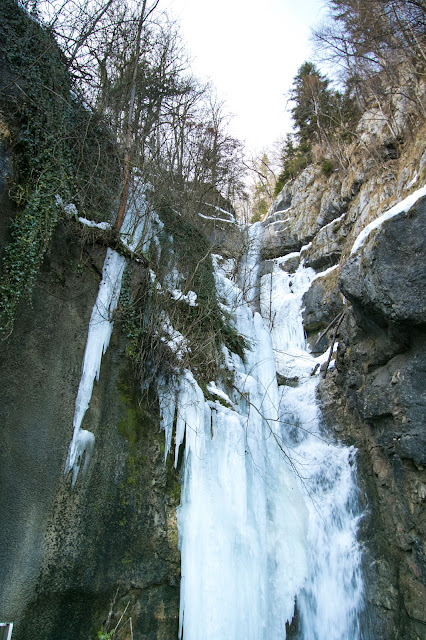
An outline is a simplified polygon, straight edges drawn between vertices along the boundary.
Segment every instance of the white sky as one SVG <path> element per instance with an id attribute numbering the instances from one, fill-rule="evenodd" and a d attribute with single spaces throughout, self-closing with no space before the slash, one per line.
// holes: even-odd
<path id="1" fill-rule="evenodd" d="M 217 90 L 218 98 L 225 101 L 227 110 L 234 115 L 231 125 L 231 134 L 246 142 L 248 149 L 254 152 L 270 146 L 291 129 L 291 121 L 286 111 L 285 92 L 290 89 L 293 78 L 301 64 L 311 57 L 310 28 L 320 21 L 322 0 L 209 0 L 163 0 L 161 6 L 180 23 L 183 37 L 194 60 L 193 67 L 194 73 L 202 80 L 210 79 Z"/>

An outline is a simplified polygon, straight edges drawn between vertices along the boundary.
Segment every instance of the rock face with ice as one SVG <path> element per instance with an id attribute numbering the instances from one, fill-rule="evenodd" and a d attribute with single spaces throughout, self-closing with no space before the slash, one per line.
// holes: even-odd
<path id="1" fill-rule="evenodd" d="M 0 619 L 13 621 L 15 639 L 72 640 L 96 636 L 109 618 L 114 627 L 121 620 L 134 639 L 233 640 L 425 640 L 424 544 L 426 372 L 424 264 L 425 208 L 420 151 L 416 163 L 404 166 L 395 179 L 378 175 L 368 179 L 356 172 L 326 177 L 312 165 L 286 187 L 265 222 L 241 230 L 231 214 L 203 209 L 198 221 L 214 248 L 214 274 L 221 310 L 247 342 L 244 358 L 222 349 L 222 376 L 197 384 L 199 370 L 190 371 L 191 338 L 178 330 L 173 313 L 157 314 L 157 338 L 179 363 L 175 375 L 148 378 L 157 391 L 145 401 L 132 383 L 121 304 L 115 311 L 125 259 L 95 242 L 110 225 L 85 219 L 71 204 L 58 203 L 66 221 L 58 227 L 38 282 L 32 306 L 22 305 L 14 333 L 2 347 L 0 417 L 2 427 L 0 508 L 2 515 Z M 131 272 L 126 288 L 148 306 L 144 293 L 149 287 L 190 317 L 203 305 L 202 291 L 166 264 L 176 248 L 155 213 L 144 217 L 145 191 L 140 184 L 134 210 L 144 224 L 131 217 L 123 226 L 121 240 Z M 248 249 L 239 264 L 232 260 L 244 244 Z M 162 261 L 163 277 L 159 277 L 154 256 Z M 143 266 L 151 242 L 150 269 Z M 324 378 L 330 347 L 333 352 Z"/>
<path id="2" fill-rule="evenodd" d="M 82 375 L 78 390 L 73 423 L 74 431 L 68 454 L 65 469 L 66 474 L 72 470 L 72 486 L 74 486 L 79 472 L 81 462 L 84 455 L 84 466 L 82 472 L 84 476 L 90 461 L 96 437 L 91 432 L 81 428 L 82 421 L 87 410 L 91 399 L 94 381 L 99 379 L 102 356 L 108 347 L 113 327 L 113 314 L 117 306 L 121 285 L 121 281 L 126 259 L 115 251 L 108 249 L 105 259 L 101 281 L 97 298 L 91 315 L 82 369 Z"/>

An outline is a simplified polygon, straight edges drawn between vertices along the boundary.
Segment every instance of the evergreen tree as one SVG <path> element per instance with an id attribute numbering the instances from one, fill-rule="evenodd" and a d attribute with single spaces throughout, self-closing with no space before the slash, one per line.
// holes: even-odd
<path id="1" fill-rule="evenodd" d="M 327 131 L 333 124 L 333 114 L 341 95 L 329 88 L 329 80 L 319 72 L 313 63 L 305 62 L 300 68 L 294 79 L 291 97 L 295 104 L 291 111 L 292 116 L 300 143 L 306 143 L 311 144 L 318 141 L 323 141 L 327 136 Z"/>

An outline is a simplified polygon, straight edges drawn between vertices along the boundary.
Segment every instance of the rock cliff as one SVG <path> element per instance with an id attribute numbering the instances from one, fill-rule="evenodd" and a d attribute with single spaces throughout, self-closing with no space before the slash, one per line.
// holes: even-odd
<path id="1" fill-rule="evenodd" d="M 20 314 L 13 335 L 3 347 L 1 361 L 0 422 L 2 431 L 0 504 L 3 517 L 0 557 L 1 573 L 1 616 L 15 622 L 13 637 L 18 639 L 43 638 L 68 639 L 96 637 L 109 615 L 114 627 L 123 612 L 132 619 L 134 638 L 177 638 L 179 603 L 180 560 L 177 545 L 176 507 L 179 501 L 178 473 L 164 462 L 164 434 L 160 432 L 158 415 L 152 407 L 142 405 L 126 351 L 127 339 L 118 315 L 109 349 L 103 359 L 101 372 L 85 422 L 97 439 L 94 453 L 86 478 L 79 478 L 72 492 L 69 477 L 64 475 L 64 466 L 72 433 L 73 415 L 90 315 L 98 290 L 105 250 L 94 243 L 90 233 L 84 236 L 72 225 L 58 227 L 33 294 L 31 306 L 26 305 Z M 136 273 L 135 282 L 143 277 Z"/>

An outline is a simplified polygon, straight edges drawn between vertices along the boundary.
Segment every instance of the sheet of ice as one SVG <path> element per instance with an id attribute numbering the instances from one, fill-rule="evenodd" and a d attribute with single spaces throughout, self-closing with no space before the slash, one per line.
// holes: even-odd
<path id="1" fill-rule="evenodd" d="M 281 210 L 276 211 L 272 214 L 270 215 L 273 215 L 285 213 L 291 210 L 291 206 L 290 206 L 286 208 Z"/>
<path id="2" fill-rule="evenodd" d="M 233 386 L 224 388 L 219 380 L 208 384 L 209 392 L 226 401 L 229 406 L 206 400 L 190 371 L 172 381 L 159 383 L 160 407 L 168 450 L 174 421 L 176 425 L 175 465 L 185 439 L 181 502 L 178 512 L 179 544 L 182 570 L 179 638 L 189 640 L 285 640 L 287 619 L 291 621 L 297 596 L 302 628 L 300 640 L 360 640 L 358 620 L 363 594 L 360 566 L 361 553 L 356 537 L 359 518 L 353 450 L 330 443 L 320 429 L 315 394 L 318 377 L 309 375 L 316 364 L 327 360 L 328 353 L 316 359 L 308 353 L 302 325 L 301 300 L 316 274 L 301 263 L 295 274 L 288 274 L 279 267 L 285 259 L 276 260 L 272 274 L 262 279 L 260 290 L 262 316 L 253 311 L 259 290 L 257 265 L 263 228 L 258 224 L 250 228 L 250 253 L 242 262 L 242 272 L 235 278 L 235 265 L 214 257 L 216 287 L 222 307 L 232 311 L 231 323 L 250 345 L 243 360 L 223 346 L 224 368 L 233 372 Z M 298 387 L 277 386 L 276 361 L 287 374 L 298 377 Z"/>
<path id="3" fill-rule="evenodd" d="M 110 223 L 106 222 L 97 222 L 78 215 L 78 211 L 76 206 L 72 203 L 64 204 L 62 197 L 58 194 L 56 194 L 55 199 L 57 205 L 62 208 L 65 213 L 69 216 L 78 220 L 82 224 L 86 226 L 94 228 L 98 228 L 102 230 L 109 230 L 111 227 Z"/>
<path id="4" fill-rule="evenodd" d="M 417 200 L 426 195 L 426 185 L 414 192 L 366 226 L 360 233 L 356 239 L 351 250 L 351 255 L 355 253 L 361 248 L 371 232 L 381 226 L 384 222 L 397 215 L 403 212 L 407 212 L 417 201 Z"/>
<path id="5" fill-rule="evenodd" d="M 361 572 L 361 549 L 357 539 L 357 530 L 361 516 L 355 479 L 356 469 L 355 449 L 347 447 L 338 446 L 329 441 L 319 427 L 315 398 L 316 380 L 312 378 L 298 388 L 281 387 L 281 421 L 288 424 L 286 442 L 292 449 L 295 467 L 303 476 L 308 497 L 307 502 L 309 513 L 308 544 L 308 576 L 303 588 L 297 597 L 301 628 L 300 640 L 356 640 L 360 638 L 359 615 L 363 605 L 363 584 Z M 363 637 L 368 638 L 368 631 Z"/>
<path id="6" fill-rule="evenodd" d="M 181 360 L 185 354 L 189 353 L 190 349 L 187 339 L 177 330 L 173 326 L 170 321 L 169 317 L 162 313 L 159 320 L 161 329 L 164 335 L 161 336 L 161 341 L 167 344 L 171 351 L 176 354 L 177 358 Z"/>
<path id="7" fill-rule="evenodd" d="M 276 365 L 278 373 L 287 377 L 302 377 L 309 375 L 315 364 L 314 358 L 307 352 L 301 307 L 303 295 L 308 289 L 315 276 L 315 271 L 310 268 L 305 268 L 302 260 L 295 273 L 289 273 L 280 268 L 280 263 L 287 261 L 283 258 L 274 261 L 272 273 L 264 275 L 261 279 L 260 294 L 260 305 L 262 315 L 268 325 L 273 341 Z"/>
<path id="8" fill-rule="evenodd" d="M 322 272 L 317 273 L 314 277 L 312 281 L 315 280 L 316 280 L 325 276 L 337 269 L 341 265 L 337 264 L 328 268 Z"/>
<path id="9" fill-rule="evenodd" d="M 255 308 L 258 308 L 259 288 L 259 281 L 260 255 L 263 232 L 262 222 L 257 222 L 249 226 L 248 231 L 248 237 L 247 248 L 239 270 L 239 285 L 246 301 Z"/>
<path id="10" fill-rule="evenodd" d="M 117 306 L 121 288 L 121 282 L 125 264 L 125 258 L 117 252 L 108 247 L 104 262 L 101 281 L 99 286 L 98 293 L 91 315 L 82 367 L 82 373 L 77 394 L 73 424 L 73 437 L 70 443 L 65 468 L 66 475 L 72 471 L 72 488 L 75 485 L 83 458 L 84 462 L 82 474 L 86 473 L 92 454 L 95 442 L 95 434 L 81 428 L 82 422 L 91 400 L 95 377 L 98 381 L 102 357 L 108 347 L 113 327 L 113 314 Z M 132 251 L 137 247 L 155 222 L 150 221 L 146 222 L 145 210 L 142 201 L 141 210 L 137 212 L 129 208 L 123 223 L 122 239 Z M 79 217 L 81 223 L 100 228 L 109 228 L 108 223 L 95 223 Z M 58 206 L 63 206 L 62 199 L 57 195 Z"/>
<path id="11" fill-rule="evenodd" d="M 140 185 L 135 185 L 130 196 L 128 208 L 120 232 L 120 238 L 123 243 L 129 250 L 133 252 L 137 250 L 147 253 L 150 247 L 151 242 L 155 242 L 158 250 L 160 247 L 158 240 L 158 236 L 164 226 L 156 212 L 149 210 L 145 194 L 146 186 L 142 184 Z"/>
<path id="12" fill-rule="evenodd" d="M 182 573 L 181 592 L 180 637 L 186 640 L 217 640 L 264 639 L 277 640 L 285 637 L 285 622 L 294 615 L 294 595 L 301 587 L 306 571 L 306 510 L 298 480 L 293 476 L 272 435 L 276 429 L 277 407 L 277 390 L 272 355 L 264 345 L 262 320 L 258 315 L 255 321 L 258 348 L 249 365 L 251 372 L 240 376 L 241 388 L 235 399 L 236 411 L 216 403 L 212 410 L 204 401 L 193 380 L 187 379 L 185 383 L 193 387 L 180 393 L 178 413 L 186 429 L 185 465 L 181 504 L 178 515 Z M 177 424 L 177 440 L 182 441 L 182 432 Z"/>
<path id="13" fill-rule="evenodd" d="M 189 291 L 185 294 L 179 289 L 171 289 L 169 292 L 174 300 L 179 301 L 184 301 L 190 306 L 194 307 L 198 306 L 197 299 L 197 294 L 193 291 Z"/>
<path id="14" fill-rule="evenodd" d="M 180 625 L 179 637 L 188 640 L 260 640 L 282 640 L 285 636 L 285 622 L 293 617 L 295 594 L 301 589 L 306 573 L 306 545 L 307 511 L 298 477 L 293 474 L 289 460 L 277 444 L 280 440 L 280 426 L 278 420 L 279 395 L 270 335 L 259 314 L 253 312 L 243 299 L 241 289 L 226 276 L 230 273 L 219 267 L 217 259 L 215 276 L 217 287 L 227 306 L 233 309 L 236 329 L 252 344 L 244 363 L 239 356 L 224 350 L 228 366 L 235 371 L 235 385 L 231 393 L 222 389 L 218 381 L 207 385 L 210 392 L 224 399 L 230 406 L 226 407 L 218 402 L 207 402 L 190 372 L 171 384 L 175 389 L 165 389 L 162 382 L 160 405 L 166 430 L 166 444 L 170 443 L 171 410 L 168 400 L 174 392 L 177 398 L 175 463 L 185 434 L 185 449 L 181 504 L 178 511 L 179 541 L 182 571 Z"/>
<path id="15" fill-rule="evenodd" d="M 105 259 L 97 297 L 90 319 L 80 382 L 77 395 L 73 425 L 74 430 L 72 440 L 70 444 L 65 467 L 65 473 L 73 471 L 72 486 L 75 485 L 83 456 L 85 457 L 83 475 L 86 471 L 93 451 L 95 439 L 94 434 L 80 428 L 91 399 L 94 381 L 99 379 L 101 360 L 109 344 L 113 326 L 113 313 L 117 306 L 125 262 L 125 258 L 113 250 L 108 248 Z"/>
<path id="16" fill-rule="evenodd" d="M 290 274 L 282 271 L 277 260 L 269 280 L 262 278 L 261 297 L 262 311 L 272 325 L 271 332 L 278 367 L 287 377 L 298 378 L 299 384 L 295 387 L 283 386 L 279 388 L 280 421 L 283 428 L 283 441 L 291 452 L 295 471 L 302 477 L 307 498 L 306 502 L 309 513 L 308 541 L 308 574 L 303 588 L 297 596 L 301 630 L 299 640 L 356 640 L 360 639 L 359 614 L 363 607 L 363 585 L 361 573 L 361 550 L 356 536 L 361 513 L 359 506 L 356 479 L 355 451 L 351 448 L 336 445 L 321 429 L 315 395 L 319 376 L 312 376 L 313 365 L 327 362 L 330 350 L 315 359 L 309 354 L 302 328 L 301 304 L 303 294 L 315 278 L 323 276 L 331 270 L 315 275 L 311 269 L 306 269 L 302 261 L 296 273 Z"/>
<path id="17" fill-rule="evenodd" d="M 214 205 L 210 203 L 203 203 L 207 206 L 214 209 L 222 214 L 226 215 L 227 217 L 227 222 L 232 222 L 236 223 L 235 216 L 234 214 L 216 205 Z"/>
<path id="18" fill-rule="evenodd" d="M 235 220 L 232 220 L 228 218 L 220 218 L 216 216 L 208 216 L 204 214 L 200 213 L 197 214 L 202 218 L 210 220 L 224 222 L 230 224 L 236 224 Z"/>
<path id="19" fill-rule="evenodd" d="M 234 404 L 227 394 L 222 390 L 218 388 L 214 382 L 212 380 L 207 386 L 207 390 L 213 395 L 218 397 L 225 401 L 228 405 L 229 406 L 233 408 Z"/>
<path id="20" fill-rule="evenodd" d="M 86 226 L 94 228 L 98 228 L 105 231 L 110 229 L 111 225 L 107 222 L 98 222 L 98 223 L 94 221 L 86 219 L 86 218 L 79 216 L 78 218 L 79 222 Z"/>

